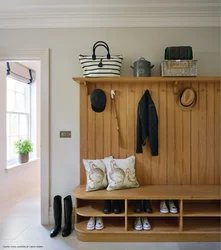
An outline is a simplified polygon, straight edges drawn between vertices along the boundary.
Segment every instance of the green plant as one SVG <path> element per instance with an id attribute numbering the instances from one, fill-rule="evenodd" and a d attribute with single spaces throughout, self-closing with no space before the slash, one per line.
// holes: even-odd
<path id="1" fill-rule="evenodd" d="M 16 153 L 22 154 L 26 154 L 33 151 L 33 145 L 29 139 L 17 139 L 19 140 L 15 141 L 15 145 Z"/>

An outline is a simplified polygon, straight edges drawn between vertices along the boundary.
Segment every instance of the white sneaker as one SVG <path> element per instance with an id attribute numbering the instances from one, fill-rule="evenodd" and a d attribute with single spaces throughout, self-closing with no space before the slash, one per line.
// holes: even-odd
<path id="1" fill-rule="evenodd" d="M 151 226 L 147 218 L 148 217 L 143 217 L 142 219 L 143 229 L 146 230 L 150 230 L 151 228 Z"/>
<path id="2" fill-rule="evenodd" d="M 163 213 L 168 213 L 169 212 L 168 208 L 166 204 L 166 201 L 164 200 L 163 199 L 160 203 L 160 212 Z"/>
<path id="3" fill-rule="evenodd" d="M 102 217 L 98 217 L 97 216 L 96 221 L 95 229 L 100 230 L 104 228 L 104 226 L 103 222 Z"/>
<path id="4" fill-rule="evenodd" d="M 142 230 L 142 224 L 141 219 L 142 218 L 138 217 L 135 219 L 134 228 L 134 229 L 139 231 Z"/>
<path id="5" fill-rule="evenodd" d="M 87 225 L 87 230 L 94 230 L 95 228 L 95 217 L 91 217 L 88 222 Z"/>
<path id="6" fill-rule="evenodd" d="M 172 213 L 177 213 L 178 211 L 173 201 L 171 200 L 169 200 L 168 203 L 169 209 L 171 214 Z"/>

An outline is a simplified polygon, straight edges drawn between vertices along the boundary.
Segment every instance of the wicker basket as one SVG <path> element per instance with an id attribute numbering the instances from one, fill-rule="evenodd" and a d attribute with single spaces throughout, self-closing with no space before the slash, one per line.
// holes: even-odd
<path id="1" fill-rule="evenodd" d="M 161 63 L 161 76 L 175 76 L 173 77 L 180 76 L 197 76 L 197 60 L 166 60 Z"/>

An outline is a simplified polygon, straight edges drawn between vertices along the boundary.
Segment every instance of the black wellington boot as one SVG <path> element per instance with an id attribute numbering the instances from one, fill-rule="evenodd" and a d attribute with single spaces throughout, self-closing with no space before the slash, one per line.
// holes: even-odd
<path id="1" fill-rule="evenodd" d="M 50 237 L 54 237 L 60 232 L 61 228 L 61 224 L 62 210 L 61 196 L 58 195 L 54 197 L 53 203 L 54 217 L 55 225 L 53 229 L 51 230 Z"/>
<path id="2" fill-rule="evenodd" d="M 113 213 L 117 214 L 121 213 L 120 201 L 118 200 L 113 200 Z"/>
<path id="3" fill-rule="evenodd" d="M 142 200 L 136 200 L 135 203 L 135 213 L 141 213 L 142 211 Z"/>
<path id="4" fill-rule="evenodd" d="M 151 205 L 150 200 L 144 200 L 143 203 L 144 212 L 148 213 L 152 213 L 152 209 Z"/>
<path id="5" fill-rule="evenodd" d="M 104 202 L 104 206 L 103 210 L 102 210 L 104 214 L 107 214 L 111 212 L 111 200 L 105 200 Z"/>
<path id="6" fill-rule="evenodd" d="M 70 195 L 69 195 L 64 198 L 64 214 L 65 224 L 62 232 L 62 236 L 65 237 L 66 237 L 71 234 L 72 230 L 72 211 L 73 207 L 72 203 L 72 199 Z"/>

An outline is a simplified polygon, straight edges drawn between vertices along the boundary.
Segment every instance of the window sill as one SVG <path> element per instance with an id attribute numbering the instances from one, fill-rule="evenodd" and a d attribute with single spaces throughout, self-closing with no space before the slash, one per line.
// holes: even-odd
<path id="1" fill-rule="evenodd" d="M 27 163 L 24 163 L 20 164 L 22 163 L 17 163 L 10 165 L 8 165 L 5 169 L 6 171 L 11 170 L 18 167 L 26 166 L 26 165 L 34 163 L 38 161 L 40 159 L 38 158 L 32 158 L 34 159 L 30 159 Z"/>

